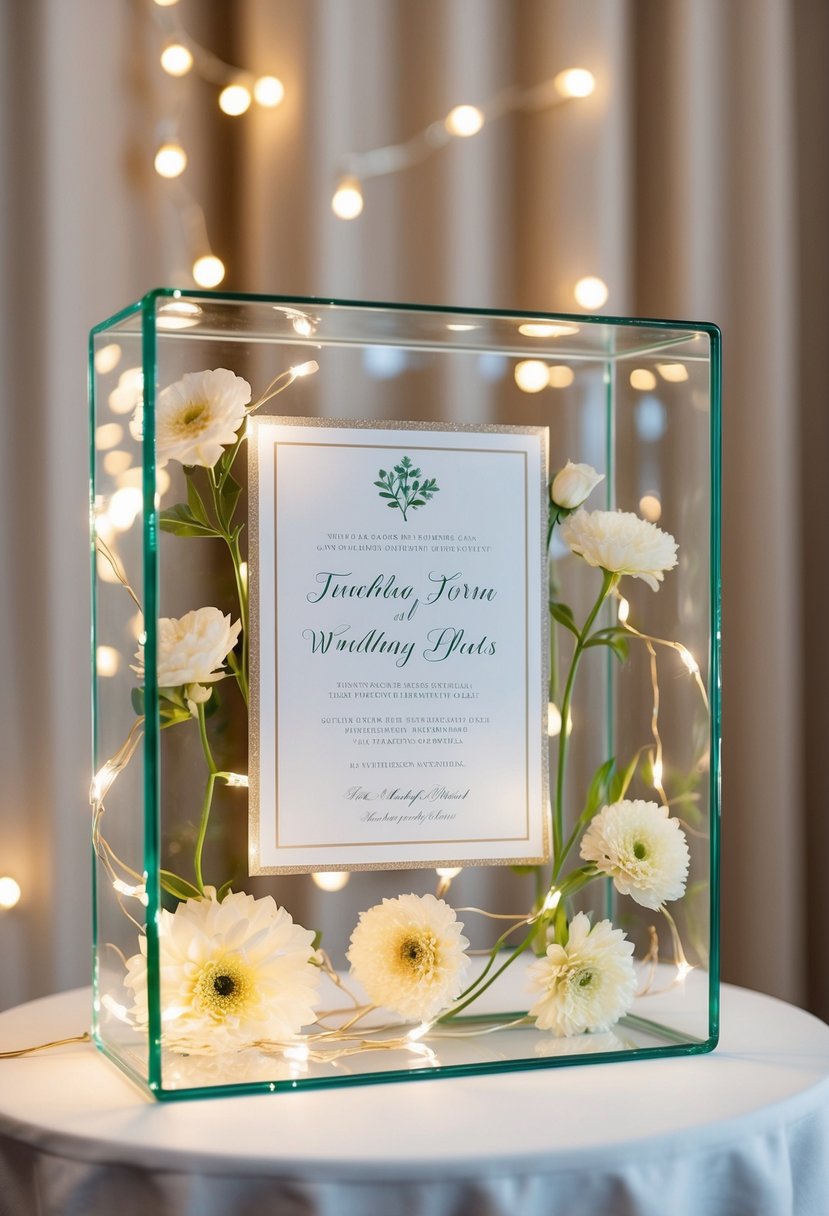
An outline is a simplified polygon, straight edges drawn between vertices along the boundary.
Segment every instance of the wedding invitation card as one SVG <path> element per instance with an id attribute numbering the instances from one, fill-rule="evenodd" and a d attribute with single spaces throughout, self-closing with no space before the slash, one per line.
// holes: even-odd
<path id="1" fill-rule="evenodd" d="M 250 423 L 251 789 L 250 871 L 254 874 L 356 869 L 539 863 L 548 858 L 546 627 L 547 432 L 545 428 L 348 422 L 260 417 Z"/>

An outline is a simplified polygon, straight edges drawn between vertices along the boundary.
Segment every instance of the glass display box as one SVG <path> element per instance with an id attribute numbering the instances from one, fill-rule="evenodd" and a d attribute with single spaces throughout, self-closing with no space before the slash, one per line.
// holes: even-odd
<path id="1" fill-rule="evenodd" d="M 318 1087 L 707 1052 L 717 1043 L 718 993 L 720 334 L 712 324 L 342 302 L 158 289 L 94 329 L 90 339 L 94 761 L 90 795 L 94 868 L 94 1037 L 101 1051 L 159 1100 Z"/>

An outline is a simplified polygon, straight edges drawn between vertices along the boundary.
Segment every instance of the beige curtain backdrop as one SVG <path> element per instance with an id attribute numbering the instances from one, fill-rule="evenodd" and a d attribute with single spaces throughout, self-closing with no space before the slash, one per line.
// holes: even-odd
<path id="1" fill-rule="evenodd" d="M 829 438 L 824 383 L 829 158 L 827 154 L 829 7 L 804 0 L 304 0 L 180 0 L 186 26 L 225 58 L 284 79 L 285 105 L 232 122 L 214 114 L 207 87 L 193 82 L 186 122 L 192 174 L 233 289 L 541 310 L 570 310 L 575 279 L 594 272 L 610 284 L 609 312 L 715 320 L 725 341 L 723 977 L 829 1013 L 822 878 L 829 833 L 823 810 L 823 691 L 829 676 L 823 634 Z M 85 337 L 88 327 L 153 285 L 183 279 L 187 258 L 164 188 L 148 168 L 169 88 L 156 68 L 158 34 L 148 0 L 0 0 L 0 108 L 2 441 L 0 445 L 0 748 L 0 872 L 16 875 L 24 891 L 19 908 L 0 915 L 0 1006 L 87 981 L 89 966 L 88 760 Z M 590 67 L 599 82 L 594 98 L 556 110 L 507 118 L 406 173 L 367 184 L 365 216 L 350 225 L 335 219 L 328 206 L 339 156 L 407 138 L 460 101 L 482 101 L 508 85 L 538 83 L 573 63 Z"/>

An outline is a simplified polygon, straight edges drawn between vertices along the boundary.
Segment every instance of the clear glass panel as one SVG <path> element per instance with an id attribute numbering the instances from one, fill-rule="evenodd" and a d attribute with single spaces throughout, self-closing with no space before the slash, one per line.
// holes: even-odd
<path id="1" fill-rule="evenodd" d="M 152 724 L 106 794 L 97 866 L 98 1033 L 107 1050 L 164 1096 L 223 1093 L 228 1086 L 276 1087 L 346 1083 L 367 1072 L 378 1078 L 570 1063 L 597 1052 L 622 1057 L 709 1049 L 716 1033 L 716 903 L 717 675 L 716 666 L 717 544 L 718 336 L 711 326 L 549 317 L 160 292 L 144 302 L 144 312 L 130 311 L 94 332 L 95 520 L 123 580 L 98 556 L 95 601 L 98 656 L 96 770 L 137 737 L 142 710 Z M 586 508 L 631 511 L 677 538 L 678 562 L 655 591 L 640 578 L 621 577 L 599 607 L 568 698 L 566 689 L 577 640 L 560 613 L 551 621 L 550 774 L 555 817 L 563 709 L 569 723 L 556 836 L 559 857 L 572 832 L 572 847 L 551 888 L 552 865 L 516 873 L 510 866 L 468 866 L 452 877 L 422 868 L 251 877 L 248 866 L 248 729 L 243 651 L 237 641 L 224 679 L 192 689 L 184 667 L 159 669 L 160 698 L 133 668 L 141 622 L 124 580 L 147 609 L 158 578 L 158 619 L 147 611 L 147 651 L 188 612 L 219 609 L 231 648 L 235 621 L 247 622 L 248 585 L 259 573 L 248 565 L 247 457 L 243 441 L 229 479 L 218 461 L 233 445 L 227 433 L 198 453 L 159 433 L 159 468 L 142 467 L 142 433 L 149 454 L 159 392 L 189 384 L 191 411 L 202 408 L 200 373 L 220 369 L 247 380 L 254 400 L 277 387 L 255 416 L 549 428 L 550 469 L 585 462 L 604 475 Z M 457 912 L 473 955 L 467 981 L 480 996 L 449 1020 L 403 1018 L 357 1008 L 365 999 L 350 973 L 345 951 L 361 913 L 387 899 L 437 893 Z M 636 994 L 619 1020 L 587 1013 L 594 1033 L 555 1034 L 534 1025 L 528 967 L 558 940 L 561 949 L 580 909 L 596 923 L 607 917 L 634 942 Z M 268 895 L 323 941 L 316 1023 L 281 1036 L 236 1033 L 251 992 L 264 979 L 247 948 L 226 944 L 240 891 L 260 901 Z M 677 837 L 684 836 L 690 859 L 687 886 L 661 910 L 652 885 L 647 908 L 600 875 L 580 885 L 580 846 L 593 786 L 592 813 L 623 799 L 628 849 L 662 848 L 658 825 L 638 829 L 628 803 L 667 803 L 673 823 L 662 870 L 677 874 Z M 565 544 L 564 516 L 552 531 L 549 567 L 551 600 L 569 606 L 579 632 L 599 597 L 603 576 Z M 595 993 L 595 977 L 571 935 L 565 979 Z M 151 912 L 146 941 L 149 975 L 136 960 L 147 910 L 141 900 L 144 869 Z M 209 888 L 235 893 L 220 924 L 216 902 L 197 897 Z M 154 900 L 160 898 L 164 982 L 159 986 Z M 143 416 L 134 399 L 143 348 L 148 393 Z M 148 1069 L 146 1017 L 163 1032 Z M 176 1040 L 176 1028 L 197 1025 L 198 1033 Z M 597 952 L 596 975 L 609 957 Z"/>
<path id="2" fill-rule="evenodd" d="M 93 335 L 90 347 L 92 490 L 91 510 L 94 631 L 93 649 L 94 727 L 94 776 L 91 789 L 95 859 L 95 1031 L 101 1047 L 146 1083 L 148 1078 L 147 1036 L 129 1012 L 134 997 L 125 984 L 128 961 L 138 953 L 138 941 L 146 923 L 144 794 L 145 790 L 144 725 L 132 695 L 139 682 L 133 669 L 145 622 L 140 606 L 143 602 L 144 531 L 142 441 L 139 426 L 143 386 L 141 335 L 133 320 L 127 333 L 104 327 Z"/>

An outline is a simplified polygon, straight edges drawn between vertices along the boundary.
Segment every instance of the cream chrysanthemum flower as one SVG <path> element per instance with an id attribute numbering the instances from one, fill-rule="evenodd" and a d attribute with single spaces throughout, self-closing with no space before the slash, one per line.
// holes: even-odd
<path id="1" fill-rule="evenodd" d="M 225 673 L 220 670 L 230 652 L 237 643 L 241 629 L 241 621 L 231 622 L 231 616 L 222 614 L 218 608 L 208 606 L 190 612 L 179 618 L 158 618 L 158 633 L 157 679 L 159 687 L 165 688 L 212 683 L 223 678 Z M 131 667 L 139 676 L 144 677 L 144 646 L 140 644 L 135 656 L 137 664 Z M 196 702 L 201 698 L 197 695 L 190 698 Z"/>
<path id="2" fill-rule="evenodd" d="M 671 535 L 631 512 L 613 511 L 587 511 L 580 509 L 562 523 L 562 538 L 572 551 L 580 556 L 592 567 L 598 567 L 610 572 L 642 579 L 656 592 L 666 570 L 674 568 L 677 563 L 677 543 Z"/>
<path id="3" fill-rule="evenodd" d="M 156 450 L 158 467 L 163 467 L 171 459 L 186 465 L 197 465 L 212 468 L 220 458 L 225 446 L 234 443 L 251 397 L 251 389 L 249 383 L 226 368 L 186 374 L 178 381 L 164 389 L 159 395 L 156 414 Z"/>
<path id="4" fill-rule="evenodd" d="M 606 1031 L 628 1011 L 635 995 L 636 981 L 632 959 L 633 947 L 621 930 L 613 929 L 610 920 L 603 920 L 591 928 L 588 916 L 579 911 L 570 923 L 568 945 L 550 944 L 544 957 L 527 968 L 533 987 L 542 993 L 529 1011 L 539 1029 L 552 1031 L 556 1036 L 569 1036 L 591 1031 Z"/>
<path id="5" fill-rule="evenodd" d="M 469 963 L 464 952 L 469 943 L 461 934 L 462 926 L 451 906 L 431 895 L 409 894 L 386 900 L 362 913 L 352 935 L 348 957 L 355 977 L 363 986 L 371 1001 L 409 1020 L 428 1020 L 439 1014 L 461 992 Z"/>
<path id="6" fill-rule="evenodd" d="M 261 1040 L 285 1041 L 313 1020 L 320 970 L 313 962 L 313 933 L 295 924 L 288 912 L 268 896 L 259 899 L 244 893 L 228 893 L 220 904 L 211 888 L 205 898 L 183 900 L 174 911 L 160 910 L 159 919 L 161 1010 L 164 1043 L 175 1050 L 197 1053 L 218 1053 L 237 1050 Z M 139 938 L 140 952 L 128 960 L 125 984 L 134 994 L 134 1004 L 130 1012 L 139 1026 L 148 1024 L 146 938 Z"/>
<path id="7" fill-rule="evenodd" d="M 582 858 L 595 864 L 599 870 L 613 878 L 615 887 L 621 894 L 630 895 L 639 905 L 656 910 L 666 902 L 680 898 L 684 893 L 689 864 L 689 852 L 685 835 L 677 819 L 669 817 L 668 808 L 651 801 L 623 800 L 604 807 L 592 820 L 581 841 L 580 851 Z"/>

